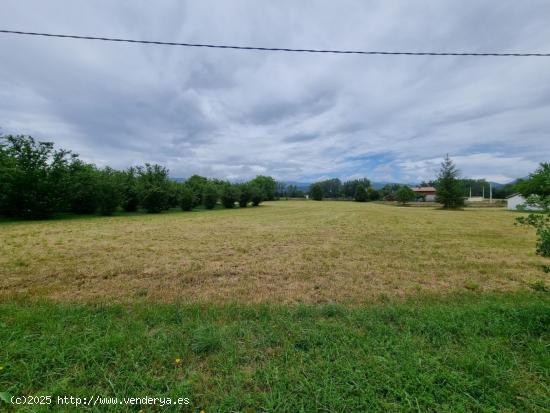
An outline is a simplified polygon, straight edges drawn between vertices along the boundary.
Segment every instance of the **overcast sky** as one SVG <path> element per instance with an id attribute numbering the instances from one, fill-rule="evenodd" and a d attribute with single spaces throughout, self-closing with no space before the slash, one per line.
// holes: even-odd
<path id="1" fill-rule="evenodd" d="M 120 168 L 151 161 L 167 166 L 175 178 L 196 174 L 237 180 L 265 173 L 284 180 L 312 181 L 324 177 L 368 177 L 373 180 L 413 182 L 433 178 L 441 158 L 449 152 L 465 176 L 504 182 L 526 175 L 542 161 L 550 161 L 550 58 L 361 56 L 201 49 L 31 37 L 0 34 L 0 128 L 3 133 L 31 134 L 78 152 L 84 160 Z M 373 1 L 280 1 L 220 1 L 2 0 L 0 4 L 0 28 L 5 29 L 171 41 L 276 47 L 421 51 L 500 52 L 550 52 L 550 4 L 549 0 Z"/>

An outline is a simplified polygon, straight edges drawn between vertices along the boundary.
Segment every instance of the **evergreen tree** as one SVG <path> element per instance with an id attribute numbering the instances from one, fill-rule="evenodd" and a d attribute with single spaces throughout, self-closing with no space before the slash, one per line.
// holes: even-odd
<path id="1" fill-rule="evenodd" d="M 441 164 L 441 168 L 438 177 L 436 187 L 437 191 L 436 198 L 436 202 L 441 203 L 445 209 L 454 208 L 458 208 L 464 206 L 464 200 L 459 181 L 459 171 L 447 154 L 445 158 Z"/>
<path id="2" fill-rule="evenodd" d="M 357 185 L 354 196 L 354 200 L 357 202 L 366 202 L 368 198 L 368 194 L 367 191 L 363 185 Z"/>

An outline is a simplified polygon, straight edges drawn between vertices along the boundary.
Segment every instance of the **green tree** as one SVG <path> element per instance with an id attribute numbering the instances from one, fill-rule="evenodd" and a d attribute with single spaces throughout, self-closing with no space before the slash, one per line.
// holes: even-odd
<path id="1" fill-rule="evenodd" d="M 251 185 L 255 185 L 262 190 L 264 199 L 269 201 L 275 199 L 277 188 L 277 183 L 271 176 L 265 176 L 259 175 L 250 181 Z"/>
<path id="2" fill-rule="evenodd" d="M 517 217 L 516 220 L 519 224 L 531 226 L 536 230 L 537 236 L 536 253 L 544 257 L 550 257 L 550 164 L 546 163 L 541 163 L 539 167 L 535 172 L 530 174 L 528 179 L 521 181 L 517 187 L 527 199 L 522 209 L 528 210 L 536 209 L 536 212 L 530 212 L 527 216 Z M 550 266 L 546 265 L 545 270 L 550 273 Z"/>
<path id="3" fill-rule="evenodd" d="M 99 173 L 95 165 L 85 163 L 75 157 L 69 167 L 69 202 L 71 211 L 77 214 L 93 214 L 97 209 L 99 205 Z"/>
<path id="4" fill-rule="evenodd" d="M 169 204 L 169 185 L 168 170 L 160 165 L 145 164 L 145 167 L 137 167 L 138 175 L 138 185 L 140 196 L 140 203 L 147 212 L 152 213 L 158 213 L 168 208 Z"/>
<path id="5" fill-rule="evenodd" d="M 315 183 L 311 185 L 310 190 L 310 195 L 313 200 L 319 201 L 323 200 L 324 195 L 322 186 L 318 183 Z"/>
<path id="6" fill-rule="evenodd" d="M 342 190 L 341 188 L 342 195 L 346 198 L 354 198 L 358 186 L 360 185 L 364 187 L 368 191 L 371 187 L 371 183 L 369 179 L 365 178 L 357 179 L 347 181 L 342 184 Z"/>
<path id="7" fill-rule="evenodd" d="M 464 206 L 464 199 L 458 178 L 459 178 L 459 171 L 454 164 L 447 154 L 441 165 L 440 172 L 439 171 L 436 187 L 437 192 L 436 195 L 436 202 L 442 204 L 444 209 L 458 208 Z"/>
<path id="8" fill-rule="evenodd" d="M 206 209 L 213 209 L 216 205 L 218 201 L 219 196 L 218 187 L 212 182 L 208 182 L 204 187 L 202 197 L 204 205 Z"/>
<path id="9" fill-rule="evenodd" d="M 239 206 L 242 208 L 247 207 L 248 204 L 251 200 L 251 195 L 250 186 L 248 183 L 244 183 L 239 185 L 240 196 L 239 197 Z"/>
<path id="10" fill-rule="evenodd" d="M 208 182 L 208 179 L 205 177 L 197 175 L 193 175 L 185 181 L 185 184 L 189 186 L 194 193 L 195 204 L 194 206 L 202 205 L 203 201 L 202 197 L 203 195 L 204 189 Z"/>
<path id="11" fill-rule="evenodd" d="M 240 196 L 240 192 L 237 186 L 227 183 L 223 188 L 221 192 L 221 199 L 222 205 L 226 208 L 235 208 L 235 202 L 239 201 Z"/>
<path id="12" fill-rule="evenodd" d="M 122 208 L 127 212 L 133 212 L 137 210 L 139 203 L 139 192 L 137 184 L 136 172 L 135 168 L 132 167 L 127 170 L 122 172 L 120 176 L 121 184 L 121 200 Z"/>
<path id="13" fill-rule="evenodd" d="M 103 215 L 112 215 L 116 210 L 120 204 L 121 198 L 121 192 L 120 181 L 116 171 L 108 167 L 98 172 L 97 197 L 98 210 Z"/>
<path id="14" fill-rule="evenodd" d="M 5 215 L 36 219 L 48 218 L 63 206 L 66 193 L 65 189 L 70 151 L 60 150 L 55 150 L 52 142 L 37 142 L 32 137 L 20 135 L 16 136 L 9 135 L 0 137 L 0 213 Z"/>
<path id="15" fill-rule="evenodd" d="M 407 186 L 402 186 L 396 193 L 396 197 L 397 201 L 403 205 L 404 205 L 415 200 L 415 194 L 412 190 L 412 189 Z"/>
<path id="16" fill-rule="evenodd" d="M 357 185 L 356 188 L 354 196 L 354 200 L 358 202 L 366 202 L 368 199 L 368 195 L 367 191 L 363 185 Z"/>
<path id="17" fill-rule="evenodd" d="M 195 204 L 195 196 L 193 190 L 189 186 L 185 185 L 181 185 L 179 192 L 179 205 L 183 211 L 191 211 Z"/>
<path id="18" fill-rule="evenodd" d="M 253 184 L 250 184 L 249 187 L 250 198 L 253 206 L 259 206 L 262 201 L 263 203 L 264 197 L 264 193 L 262 189 L 257 185 Z"/>

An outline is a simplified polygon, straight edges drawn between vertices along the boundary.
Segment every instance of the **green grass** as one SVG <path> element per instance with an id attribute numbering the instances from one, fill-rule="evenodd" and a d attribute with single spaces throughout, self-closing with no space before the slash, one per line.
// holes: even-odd
<path id="1" fill-rule="evenodd" d="M 13 301 L 0 303 L 0 390 L 16 395 L 133 396 L 159 396 L 188 397 L 192 400 L 186 411 L 303 412 L 402 412 L 545 412 L 550 406 L 550 293 L 535 291 L 502 295 L 471 293 L 436 299 L 409 299 L 367 306 L 347 307 L 335 304 L 319 305 L 238 305 L 137 303 L 125 305 L 114 305 Z M 138 411 L 139 407 L 128 408 L 100 406 L 85 411 Z M 143 407 L 144 411 L 177 411 L 173 408 Z M 20 411 L 44 411 L 33 406 Z"/>

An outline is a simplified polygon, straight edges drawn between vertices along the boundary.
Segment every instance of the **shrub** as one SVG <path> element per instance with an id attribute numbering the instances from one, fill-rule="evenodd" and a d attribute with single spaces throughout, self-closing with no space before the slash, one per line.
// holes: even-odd
<path id="1" fill-rule="evenodd" d="M 120 186 L 121 188 L 121 204 L 124 211 L 129 212 L 133 212 L 137 210 L 139 203 L 139 192 L 137 186 L 137 179 L 135 174 L 136 172 L 135 168 L 130 168 L 126 171 L 122 171 L 120 176 L 121 182 Z"/>
<path id="2" fill-rule="evenodd" d="M 403 205 L 407 203 L 415 200 L 415 194 L 412 190 L 412 189 L 407 186 L 402 186 L 396 193 L 396 198 L 399 203 L 403 204 Z"/>
<path id="3" fill-rule="evenodd" d="M 213 209 L 216 205 L 218 201 L 219 196 L 218 189 L 214 183 L 208 182 L 205 186 L 202 195 L 203 203 L 206 209 Z"/>
<path id="4" fill-rule="evenodd" d="M 322 186 L 318 183 L 314 183 L 313 185 L 312 183 L 310 190 L 310 194 L 313 200 L 320 201 L 323 199 L 323 191 Z"/>
<path id="5" fill-rule="evenodd" d="M 264 196 L 263 191 L 256 185 L 251 184 L 253 185 L 250 185 L 248 190 L 249 190 L 250 197 L 253 206 L 259 206 L 262 201 L 263 203 Z"/>
<path id="6" fill-rule="evenodd" d="M 367 191 L 363 185 L 358 185 L 356 188 L 354 196 L 354 200 L 358 202 L 366 202 L 368 198 L 368 196 Z"/>
<path id="7" fill-rule="evenodd" d="M 70 195 L 70 207 L 72 211 L 77 214 L 92 214 L 97 210 L 99 202 L 99 190 L 98 186 L 99 182 L 99 174 L 94 165 L 84 163 L 79 160 L 74 160 L 70 166 L 70 175 L 69 179 Z"/>
<path id="8" fill-rule="evenodd" d="M 263 198 L 269 201 L 274 199 L 276 194 L 277 188 L 277 184 L 275 180 L 269 176 L 265 176 L 259 175 L 250 181 L 250 184 L 254 185 L 260 188 L 263 193 Z"/>
<path id="9" fill-rule="evenodd" d="M 185 211 L 191 211 L 193 208 L 195 204 L 195 197 L 193 191 L 188 186 L 184 185 L 182 185 L 179 191 L 179 204 L 182 210 Z"/>
<path id="10" fill-rule="evenodd" d="M 236 186 L 231 184 L 228 184 L 223 187 L 221 195 L 221 202 L 225 208 L 234 208 L 235 204 L 239 199 L 240 195 L 240 191 Z"/>
<path id="11" fill-rule="evenodd" d="M 63 150 L 55 150 L 52 142 L 37 142 L 30 136 L 10 136 L 0 137 L 0 213 L 7 215 L 35 219 L 48 218 L 55 212 L 66 205 L 68 156 L 71 152 Z"/>
<path id="12" fill-rule="evenodd" d="M 166 204 L 166 193 L 164 189 L 157 186 L 149 186 L 142 191 L 141 196 L 141 203 L 143 207 L 149 213 L 159 213 L 165 208 Z"/>
<path id="13" fill-rule="evenodd" d="M 248 203 L 251 201 L 251 197 L 250 188 L 248 184 L 242 184 L 238 186 L 240 191 L 239 198 L 239 206 L 242 208 L 247 207 Z"/>
<path id="14" fill-rule="evenodd" d="M 107 168 L 100 172 L 97 187 L 98 192 L 97 194 L 98 210 L 103 215 L 112 215 L 116 210 L 120 203 L 121 198 L 120 193 L 121 193 L 119 184 L 117 180 L 116 172 L 110 168 Z"/>

